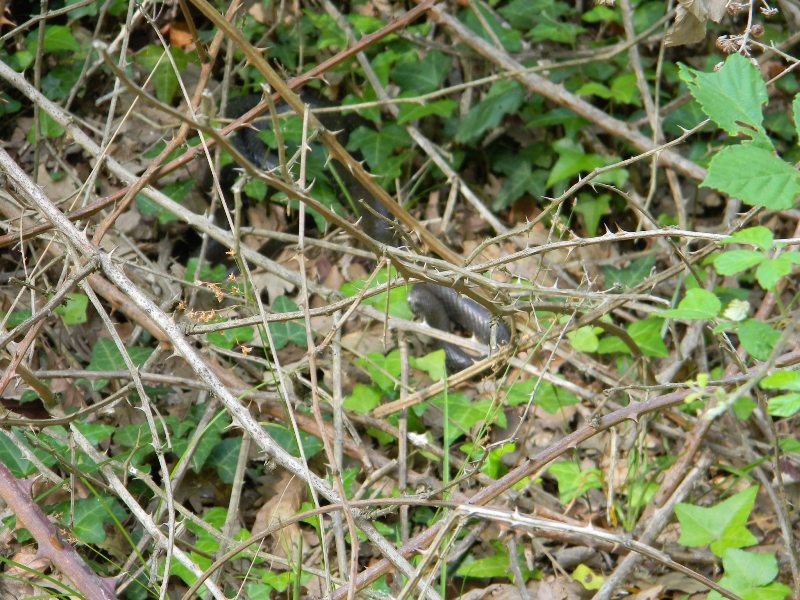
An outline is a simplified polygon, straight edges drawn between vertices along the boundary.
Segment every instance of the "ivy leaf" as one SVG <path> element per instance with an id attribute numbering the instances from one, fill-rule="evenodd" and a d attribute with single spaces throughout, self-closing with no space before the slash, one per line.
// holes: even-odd
<path id="1" fill-rule="evenodd" d="M 222 482 L 229 485 L 233 483 L 239 454 L 242 441 L 240 437 L 222 439 L 213 449 L 206 464 L 207 466 L 216 470 L 217 474 Z"/>
<path id="2" fill-rule="evenodd" d="M 431 379 L 435 381 L 440 381 L 446 379 L 447 375 L 446 366 L 446 359 L 444 349 L 438 349 L 420 358 L 410 357 L 410 363 L 412 367 L 428 374 Z"/>
<path id="3" fill-rule="evenodd" d="M 367 414 L 380 404 L 381 396 L 381 392 L 375 387 L 361 384 L 357 384 L 353 389 L 352 393 L 344 400 L 343 405 L 345 409 L 360 414 Z"/>
<path id="4" fill-rule="evenodd" d="M 106 496 L 102 498 L 93 497 L 77 500 L 74 505 L 74 510 L 71 516 L 68 510 L 60 522 L 65 525 L 71 525 L 70 530 L 83 544 L 102 544 L 106 539 L 105 526 L 114 523 L 115 519 L 120 522 L 126 518 L 125 512 L 115 498 Z"/>
<path id="5" fill-rule="evenodd" d="M 460 13 L 459 18 L 467 27 L 489 44 L 494 45 L 495 41 L 486 29 L 484 23 L 486 23 L 507 52 L 514 53 L 522 51 L 521 33 L 515 29 L 510 29 L 503 26 L 491 11 L 480 4 L 475 3 L 471 6 L 482 14 L 480 20 L 472 10 L 466 9 Z"/>
<path id="6" fill-rule="evenodd" d="M 508 578 L 511 572 L 509 562 L 509 558 L 507 553 L 499 552 L 493 556 L 476 559 L 470 561 L 468 560 L 458 568 L 457 575 L 467 578 L 478 578 L 482 579 L 495 578 Z"/>
<path id="7" fill-rule="evenodd" d="M 43 46 L 44 53 L 57 53 L 61 52 L 68 53 L 76 53 L 80 50 L 80 46 L 74 36 L 70 27 L 63 25 L 48 25 L 45 30 Z"/>
<path id="8" fill-rule="evenodd" d="M 41 135 L 46 139 L 53 139 L 61 137 L 65 131 L 62 127 L 45 112 L 41 112 L 39 116 L 40 120 L 40 127 Z M 34 127 L 30 127 L 26 135 L 27 141 L 32 144 L 35 142 L 36 130 Z"/>
<path id="9" fill-rule="evenodd" d="M 457 107 L 457 103 L 452 100 L 446 99 L 422 104 L 400 104 L 399 113 L 397 121 L 397 125 L 403 125 L 409 122 L 413 122 L 428 116 L 435 115 L 446 118 L 450 118 Z"/>
<path id="10" fill-rule="evenodd" d="M 563 138 L 553 144 L 553 149 L 558 153 L 559 157 L 552 169 L 547 182 L 548 187 L 563 181 L 568 180 L 581 173 L 588 173 L 597 168 L 618 162 L 618 157 L 610 156 L 603 156 L 586 152 L 577 142 L 568 138 Z M 620 169 L 616 169 L 600 176 L 597 180 L 606 183 L 611 183 L 621 187 L 627 179 L 627 171 Z"/>
<path id="11" fill-rule="evenodd" d="M 482 137 L 486 131 L 496 128 L 506 114 L 516 112 L 522 104 L 524 97 L 524 91 L 516 81 L 503 81 L 494 83 L 486 97 L 480 102 L 473 106 L 464 118 L 459 126 L 455 136 L 457 142 L 468 144 Z"/>
<path id="12" fill-rule="evenodd" d="M 432 50 L 421 60 L 416 59 L 411 61 L 398 63 L 391 72 L 391 76 L 403 91 L 414 95 L 425 94 L 438 90 L 449 72 L 452 59 L 442 52 Z"/>
<path id="13" fill-rule="evenodd" d="M 758 492 L 758 486 L 753 486 L 711 507 L 702 507 L 680 502 L 674 510 L 681 526 L 681 535 L 678 543 L 690 547 L 700 547 L 708 545 L 716 556 L 721 556 L 730 548 L 738 548 L 754 545 L 759 540 L 745 527 Z"/>
<path id="14" fill-rule="evenodd" d="M 762 553 L 754 553 L 733 548 L 726 550 L 722 558 L 725 574 L 719 581 L 720 586 L 744 599 L 751 600 L 782 600 L 791 594 L 791 589 L 780 583 L 770 583 L 777 577 L 779 570 L 777 559 L 774 554 Z M 715 591 L 711 591 L 706 600 L 722 600 L 723 596 Z"/>
<path id="15" fill-rule="evenodd" d="M 592 197 L 588 195 L 582 195 L 575 208 L 575 211 L 582 215 L 587 232 L 592 237 L 597 235 L 598 228 L 602 217 L 611 213 L 609 201 L 611 197 L 607 194 L 602 194 L 596 197 Z"/>
<path id="16" fill-rule="evenodd" d="M 66 303 L 56 308 L 54 312 L 60 315 L 65 325 L 75 325 L 87 322 L 87 316 L 88 298 L 86 295 L 78 293 L 71 293 L 67 295 Z"/>
<path id="17" fill-rule="evenodd" d="M 737 331 L 740 341 L 745 350 L 753 357 L 759 360 L 766 361 L 768 359 L 781 337 L 781 333 L 766 323 L 755 319 L 748 319 L 738 324 Z"/>
<path id="18" fill-rule="evenodd" d="M 388 292 L 388 311 L 390 315 L 407 320 L 413 319 L 414 315 L 410 308 L 407 299 L 408 292 L 406 287 L 395 287 Z M 340 290 L 343 295 L 351 298 L 357 296 L 366 285 L 366 279 L 357 279 L 342 285 Z M 386 310 L 387 302 L 386 291 L 364 299 L 363 303 L 382 311 Z M 391 268 L 382 270 L 372 281 L 370 289 L 386 283 L 391 275 L 393 279 L 396 275 L 395 269 Z"/>
<path id="19" fill-rule="evenodd" d="M 287 427 L 283 425 L 275 423 L 264 424 L 264 428 L 279 445 L 293 456 L 300 458 L 299 448 L 293 431 Z M 323 444 L 320 439 L 310 434 L 300 431 L 300 439 L 302 444 L 306 459 L 311 459 L 323 449 Z"/>
<path id="20" fill-rule="evenodd" d="M 687 291 L 685 296 L 679 303 L 678 308 L 661 311 L 658 315 L 662 317 L 684 320 L 708 320 L 716 318 L 720 311 L 721 307 L 721 302 L 714 294 L 701 288 L 695 288 Z"/>
<path id="21" fill-rule="evenodd" d="M 551 465 L 548 470 L 556 479 L 558 483 L 560 502 L 565 505 L 592 489 L 602 489 L 602 474 L 598 468 L 590 468 L 582 471 L 579 465 L 571 461 L 561 461 Z"/>
<path id="22" fill-rule="evenodd" d="M 445 402 L 448 404 L 447 408 L 449 416 L 449 421 L 446 425 L 446 442 L 451 443 L 463 435 L 468 434 L 471 428 L 478 423 L 484 421 L 490 416 L 494 414 L 494 406 L 491 399 L 474 401 L 464 394 L 454 393 L 448 393 L 445 399 L 445 394 L 440 394 L 432 398 L 429 402 L 443 411 Z"/>
<path id="23" fill-rule="evenodd" d="M 800 190 L 800 174 L 793 166 L 779 158 L 774 152 L 757 146 L 751 142 L 723 148 L 711 159 L 707 176 L 700 186 L 712 188 L 737 198 L 753 206 L 762 206 L 771 210 L 784 210 L 792 208 Z"/>
<path id="24" fill-rule="evenodd" d="M 156 98 L 170 105 L 178 88 L 178 81 L 176 73 L 170 61 L 164 55 L 164 48 L 153 44 L 145 47 L 136 54 L 135 62 L 148 72 L 154 72 L 151 81 L 156 93 Z M 169 50 L 178 72 L 183 74 L 189 62 L 189 55 L 177 46 L 171 46 Z"/>
<path id="25" fill-rule="evenodd" d="M 621 268 L 610 266 L 603 266 L 602 269 L 604 274 L 606 286 L 610 287 L 616 284 L 620 284 L 623 288 L 633 288 L 644 280 L 650 273 L 655 265 L 656 261 L 655 257 L 651 256 L 645 256 L 631 261 L 627 267 Z"/>
<path id="26" fill-rule="evenodd" d="M 706 73 L 697 71 L 683 65 L 679 65 L 679 76 L 686 83 L 689 90 L 707 116 L 730 135 L 735 136 L 742 134 L 752 137 L 757 137 L 769 144 L 769 140 L 762 124 L 763 120 L 762 106 L 768 102 L 767 89 L 760 73 L 748 60 L 739 54 L 732 54 L 726 60 L 724 65 L 718 72 Z"/>
<path id="27" fill-rule="evenodd" d="M 92 349 L 92 353 L 89 365 L 87 365 L 87 371 L 114 371 L 127 369 L 124 358 L 113 340 L 104 338 L 97 341 Z M 127 352 L 134 366 L 138 367 L 142 365 L 153 352 L 153 348 L 141 347 L 133 347 L 127 348 Z M 104 388 L 109 381 L 105 379 L 98 379 L 93 384 L 94 389 L 99 390 Z"/>
<path id="28" fill-rule="evenodd" d="M 363 126 L 356 128 L 350 135 L 347 146 L 347 150 L 357 150 L 361 152 L 370 167 L 374 170 L 379 170 L 394 152 L 399 148 L 406 148 L 410 143 L 410 138 L 405 129 L 396 124 L 385 125 L 380 131 Z"/>

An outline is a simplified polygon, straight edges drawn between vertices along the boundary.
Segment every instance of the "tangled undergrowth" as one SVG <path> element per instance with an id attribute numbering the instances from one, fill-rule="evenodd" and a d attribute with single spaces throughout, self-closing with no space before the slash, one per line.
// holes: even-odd
<path id="1" fill-rule="evenodd" d="M 531 0 L 400 3 L 387 1 L 141 2 L 52 0 L 42 4 L 0 3 L 1 262 L 0 391 L 0 597 L 426 598 L 800 598 L 798 487 L 800 480 L 800 350 L 796 346 L 800 175 L 800 83 L 795 72 L 800 3 L 763 1 Z M 414 284 L 443 285 L 491 311 L 493 333 L 488 345 L 445 317 L 437 325 L 416 319 L 407 299 Z M 444 360 L 453 345 L 472 355 L 464 369 Z M 374 237 L 375 223 L 390 230 L 391 243 Z M 496 334 L 503 323 L 513 333 L 508 344 Z"/>

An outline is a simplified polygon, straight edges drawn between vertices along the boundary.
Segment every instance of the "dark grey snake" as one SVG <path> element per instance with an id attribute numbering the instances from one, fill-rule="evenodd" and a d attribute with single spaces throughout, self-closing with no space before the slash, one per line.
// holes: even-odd
<path id="1" fill-rule="evenodd" d="M 496 318 L 487 308 L 447 287 L 433 284 L 416 283 L 408 296 L 409 305 L 416 316 L 422 319 L 431 327 L 448 332 L 452 331 L 455 325 L 476 337 L 481 343 L 503 345 L 509 343 L 511 338 L 507 325 L 501 320 Z M 362 222 L 364 230 L 369 236 L 385 244 L 396 245 L 392 223 L 385 208 L 361 187 L 354 178 L 346 178 L 345 182 L 352 197 L 361 199 L 370 209 L 362 211 Z M 276 158 L 259 137 L 257 131 L 250 128 L 241 128 L 232 139 L 233 146 L 262 170 L 272 170 L 278 166 Z M 450 343 L 443 342 L 436 345 L 445 351 L 446 364 L 449 371 L 460 371 L 470 366 L 479 358 Z M 237 98 L 232 101 L 227 112 L 230 117 L 235 118 L 245 113 L 261 101 L 261 96 L 251 95 Z M 341 129 L 341 123 L 331 123 L 325 115 L 321 115 L 320 120 L 329 130 Z M 304 96 L 304 100 L 313 107 L 319 107 L 326 103 Z M 262 119 L 257 126 L 262 129 L 267 128 Z"/>

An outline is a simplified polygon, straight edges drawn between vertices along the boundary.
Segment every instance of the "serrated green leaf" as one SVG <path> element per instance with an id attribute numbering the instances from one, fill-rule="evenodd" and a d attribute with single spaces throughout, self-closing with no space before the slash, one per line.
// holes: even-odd
<path id="1" fill-rule="evenodd" d="M 721 307 L 721 303 L 717 296 L 710 292 L 701 288 L 695 288 L 687 291 L 685 296 L 679 303 L 678 308 L 661 311 L 658 315 L 665 318 L 671 318 L 685 320 L 710 320 L 716 318 L 720 311 Z"/>
<path id="2" fill-rule="evenodd" d="M 791 256 L 781 255 L 776 258 L 763 261 L 758 267 L 755 274 L 760 286 L 766 290 L 774 290 L 778 282 L 784 277 L 788 275 L 792 272 L 794 261 Z"/>
<path id="3" fill-rule="evenodd" d="M 750 136 L 757 136 L 763 139 L 767 138 L 763 125 L 762 106 L 768 102 L 768 96 L 766 86 L 759 71 L 744 57 L 736 52 L 727 58 L 723 67 L 717 72 L 703 73 L 679 64 L 679 74 L 708 117 L 731 136 L 743 134 Z"/>
<path id="4" fill-rule="evenodd" d="M 721 275 L 727 276 L 736 274 L 758 265 L 767 258 L 762 252 L 753 250 L 731 250 L 718 255 L 714 259 L 713 263 L 716 271 Z"/>
<path id="5" fill-rule="evenodd" d="M 796 393 L 783 394 L 769 399 L 768 404 L 768 414 L 773 416 L 786 418 L 794 416 L 800 409 L 800 393 Z"/>
<path id="6" fill-rule="evenodd" d="M 747 143 L 723 148 L 711 160 L 706 178 L 700 186 L 712 188 L 737 198 L 750 205 L 766 207 L 771 210 L 784 210 L 792 207 L 800 191 L 800 173 L 791 165 L 782 160 L 773 152 L 759 147 L 751 143 Z"/>
<path id="7" fill-rule="evenodd" d="M 786 370 L 777 372 L 763 379 L 760 383 L 760 387 L 763 389 L 775 389 L 788 390 L 800 392 L 800 371 L 790 371 Z"/>
<path id="8" fill-rule="evenodd" d="M 690 547 L 701 547 L 709 544 L 715 555 L 722 556 L 728 548 L 736 548 L 754 545 L 758 541 L 746 527 L 747 522 L 758 492 L 758 486 L 753 486 L 711 507 L 704 507 L 683 503 L 678 504 L 675 510 L 681 529 L 680 544 Z"/>
<path id="9" fill-rule="evenodd" d="M 747 244 L 755 246 L 763 250 L 768 250 L 772 247 L 774 239 L 772 231 L 762 225 L 750 228 L 744 229 L 735 233 L 729 238 L 719 242 L 723 245 L 735 243 L 742 244 Z"/>

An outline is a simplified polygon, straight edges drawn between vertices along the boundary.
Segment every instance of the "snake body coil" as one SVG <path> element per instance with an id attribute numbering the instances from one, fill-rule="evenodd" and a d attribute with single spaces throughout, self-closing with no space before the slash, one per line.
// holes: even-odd
<path id="1" fill-rule="evenodd" d="M 437 285 L 419 283 L 414 285 L 408 297 L 409 305 L 416 316 L 424 320 L 430 327 L 449 332 L 453 329 L 454 324 L 471 333 L 483 344 L 495 343 L 500 345 L 509 343 L 511 337 L 508 327 L 500 319 L 495 319 L 488 309 L 451 288 Z M 352 177 L 347 176 L 347 169 L 342 178 L 351 196 L 367 203 L 370 209 L 362 211 L 362 222 L 365 232 L 371 237 L 385 244 L 396 244 L 388 211 L 377 201 Z M 277 161 L 253 129 L 243 128 L 233 137 L 232 142 L 240 152 L 261 169 L 270 170 L 277 166 Z M 440 347 L 444 349 L 448 371 L 459 371 L 470 366 L 479 358 L 450 343 L 440 343 Z M 252 95 L 233 99 L 227 112 L 229 117 L 236 118 L 251 109 L 261 100 L 260 96 Z M 320 115 L 320 121 L 330 130 L 351 129 L 330 121 L 330 113 Z M 304 101 L 313 107 L 326 106 L 324 102 L 304 96 Z M 281 106 L 279 113 L 287 108 Z"/>

